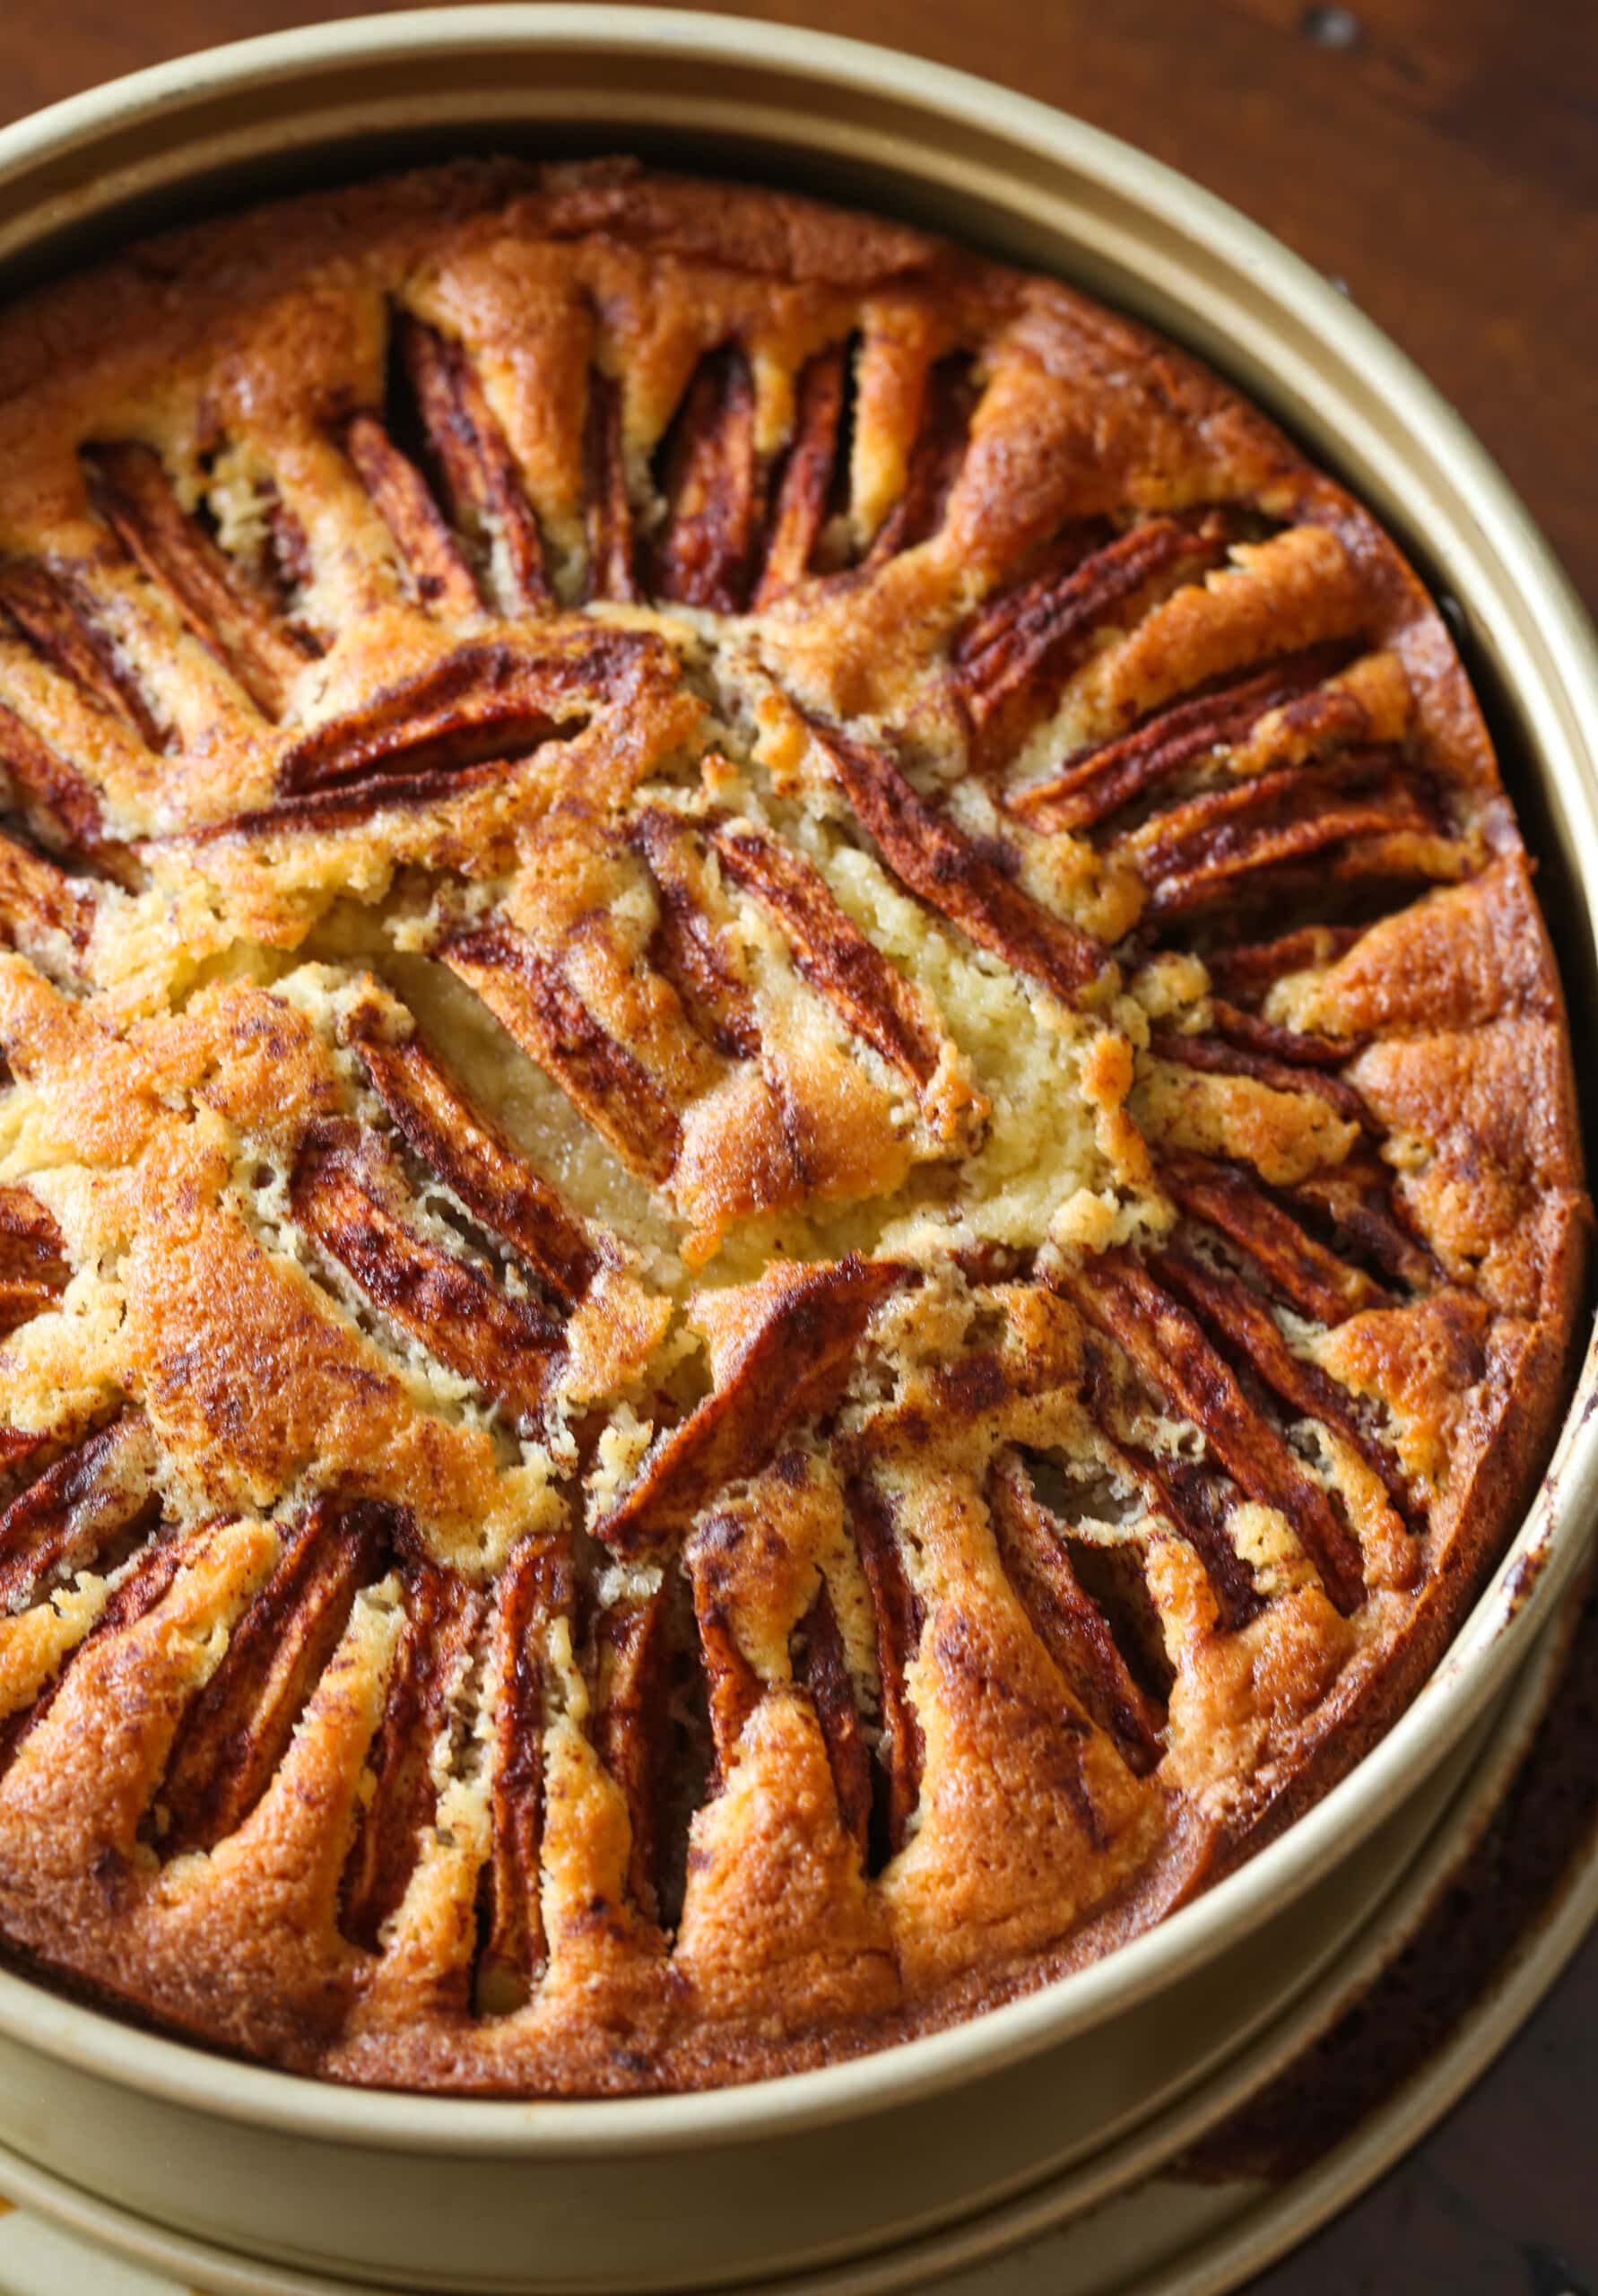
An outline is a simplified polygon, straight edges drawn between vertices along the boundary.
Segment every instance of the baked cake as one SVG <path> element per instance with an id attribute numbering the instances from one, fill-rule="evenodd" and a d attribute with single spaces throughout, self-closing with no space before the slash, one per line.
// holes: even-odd
<path id="1" fill-rule="evenodd" d="M 1414 1694 L 1505 1541 L 1550 1439 L 1576 1314 L 1585 1217 L 1568 1040 L 1552 959 L 1484 725 L 1437 612 L 1373 519 L 1193 361 L 1078 295 L 886 222 L 616 163 L 454 166 L 282 204 L 163 238 L 13 308 L 0 339 L 0 1934 L 17 1960 L 178 2033 L 336 2080 L 491 2093 L 596 2093 L 704 2085 L 817 2064 L 957 2019 L 1098 1957 L 1211 1883 L 1344 1773 Z"/>

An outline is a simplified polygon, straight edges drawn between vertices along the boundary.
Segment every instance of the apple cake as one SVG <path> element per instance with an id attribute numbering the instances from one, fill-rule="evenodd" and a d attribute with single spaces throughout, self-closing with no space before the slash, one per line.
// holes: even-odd
<path id="1" fill-rule="evenodd" d="M 1347 1770 L 1415 1693 L 1503 1544 L 1549 1444 L 1577 1309 L 1585 1213 L 1561 991 L 1479 708 L 1433 604 L 1373 518 L 1200 365 L 1071 291 L 873 217 L 617 162 L 541 166 L 471 161 L 282 202 L 154 239 L 12 306 L 0 328 L 0 1934 L 15 1964 L 181 2035 L 345 2083 L 568 2096 L 702 2086 L 821 2063 L 957 2020 L 1100 1956 L 1232 1867 Z"/>

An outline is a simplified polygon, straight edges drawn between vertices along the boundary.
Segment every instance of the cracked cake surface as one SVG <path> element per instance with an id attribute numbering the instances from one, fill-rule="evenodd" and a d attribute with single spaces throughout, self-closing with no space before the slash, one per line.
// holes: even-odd
<path id="1" fill-rule="evenodd" d="M 0 315 L 0 1942 L 21 1961 L 176 2032 L 337 2080 L 490 2093 L 596 2093 L 704 2085 L 825 2062 L 968 2014 L 1112 1950 L 1265 1841 L 1362 1754 L 1420 1686 L 1507 1535 L 1550 1439 L 1577 1301 L 1586 1213 L 1561 993 L 1514 817 L 1464 674 L 1424 589 L 1368 515 L 1194 361 L 1075 293 L 879 219 L 612 162 L 448 166 L 282 203 L 152 241 Z"/>

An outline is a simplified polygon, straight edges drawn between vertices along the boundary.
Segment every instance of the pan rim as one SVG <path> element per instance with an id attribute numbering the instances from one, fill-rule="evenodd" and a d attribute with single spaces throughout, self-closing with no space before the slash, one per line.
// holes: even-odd
<path id="1" fill-rule="evenodd" d="M 744 63 L 755 40 L 761 71 L 812 87 L 890 86 L 899 107 L 958 122 L 1102 187 L 1159 228 L 1177 252 L 1199 242 L 1263 339 L 1273 336 L 1336 404 L 1339 375 L 1362 376 L 1385 403 L 1387 437 L 1417 449 L 1408 467 L 1446 471 L 1454 509 L 1437 492 L 1410 497 L 1411 517 L 1436 509 L 1452 548 L 1472 558 L 1487 600 L 1481 636 L 1520 715 L 1592 927 L 1598 901 L 1598 643 L 1568 578 L 1505 478 L 1442 396 L 1368 317 L 1261 228 L 1184 177 L 1087 124 L 949 68 L 830 35 L 650 8 L 559 3 L 533 9 L 489 5 L 348 20 L 221 47 L 108 83 L 0 131 L 0 230 L 22 198 L 53 230 L 79 213 L 111 214 L 133 196 L 103 174 L 76 201 L 60 185 L 109 139 L 177 115 L 197 117 L 223 93 L 287 88 L 313 73 L 418 64 L 432 54 L 571 53 Z M 1194 1902 L 1105 1959 L 961 2024 L 836 2065 L 716 2091 L 636 2100 L 479 2100 L 336 2088 L 145 2032 L 11 1972 L 0 1973 L 0 2032 L 131 2090 L 243 2123 L 375 2149 L 562 2159 L 739 2144 L 888 2109 L 1028 2057 L 1194 1974 L 1222 1936 L 1233 1941 L 1382 1820 L 1456 1742 L 1527 1652 L 1574 1571 L 1598 1493 L 1598 1357 L 1590 1346 L 1550 1466 L 1516 1536 L 1429 1681 L 1376 1748 L 1275 1841 Z M 28 204 L 26 180 L 55 169 L 58 187 Z M 1536 600 L 1535 618 L 1508 610 L 1515 598 Z M 1363 438 L 1350 450 L 1369 461 L 1376 449 Z"/>

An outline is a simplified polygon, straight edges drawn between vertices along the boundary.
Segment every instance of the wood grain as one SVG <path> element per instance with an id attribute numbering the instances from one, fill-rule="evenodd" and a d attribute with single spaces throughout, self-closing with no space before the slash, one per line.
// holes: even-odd
<path id="1" fill-rule="evenodd" d="M 1348 290 L 1453 399 L 1519 487 L 1588 600 L 1598 606 L 1598 12 L 1594 0 L 1374 0 L 1353 10 L 1276 0 L 740 0 L 742 13 L 866 37 L 980 74 L 1080 114 L 1182 169 L 1256 218 Z M 1477 2296 L 1585 2296 L 1598 2283 L 1598 2214 L 1591 2179 L 1591 2132 L 1598 2108 L 1598 1941 L 1592 1941 L 1551 2001 L 1462 2111 L 1345 2219 L 1268 2278 L 1269 2296 L 1329 2296 L 1453 2287 Z M 113 75 L 212 43 L 321 21 L 331 12 L 283 0 L 56 0 L 46 9 L 0 7 L 0 117 L 13 117 Z M 1459 2192 L 1493 2190 L 1492 2230 L 1462 2230 Z"/>

